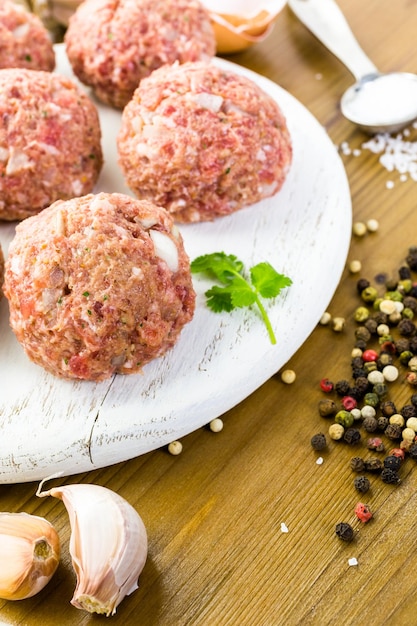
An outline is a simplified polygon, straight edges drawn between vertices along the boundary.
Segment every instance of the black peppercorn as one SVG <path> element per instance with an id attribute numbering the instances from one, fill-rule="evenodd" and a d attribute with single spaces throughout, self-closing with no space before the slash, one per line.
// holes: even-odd
<path id="1" fill-rule="evenodd" d="M 413 252 L 410 252 L 406 258 L 406 262 L 409 267 L 412 271 L 417 271 L 417 253 Z"/>
<path id="2" fill-rule="evenodd" d="M 366 376 L 366 372 L 363 367 L 352 367 L 352 378 L 356 380 L 357 379 L 362 377 L 363 378 L 367 377 Z"/>
<path id="3" fill-rule="evenodd" d="M 357 491 L 361 493 L 366 493 L 370 488 L 370 483 L 369 479 L 365 476 L 359 476 L 354 479 L 354 486 Z"/>
<path id="4" fill-rule="evenodd" d="M 355 331 L 355 335 L 356 339 L 361 340 L 368 342 L 371 338 L 371 334 L 369 330 L 364 326 L 358 326 Z"/>
<path id="5" fill-rule="evenodd" d="M 415 406 L 412 404 L 406 404 L 408 405 L 404 405 L 400 411 L 401 415 L 407 420 L 408 418 L 417 416 L 417 412 Z"/>
<path id="6" fill-rule="evenodd" d="M 383 460 L 384 468 L 390 469 L 394 471 L 398 471 L 399 470 L 401 466 L 402 460 L 400 457 L 393 455 L 389 455 Z"/>
<path id="7" fill-rule="evenodd" d="M 416 407 L 417 407 L 417 394 L 413 394 L 410 399 L 411 403 Z"/>
<path id="8" fill-rule="evenodd" d="M 343 379 L 338 381 L 335 384 L 335 390 L 338 395 L 341 396 L 349 395 L 350 391 L 350 385 L 348 381 Z"/>
<path id="9" fill-rule="evenodd" d="M 410 336 L 415 334 L 416 329 L 415 325 L 411 320 L 407 319 L 401 319 L 398 325 L 398 330 L 402 336 Z"/>
<path id="10" fill-rule="evenodd" d="M 363 398 L 370 388 L 370 384 L 366 376 L 361 376 L 357 378 L 356 378 L 354 386 L 354 388 L 361 398 Z"/>
<path id="11" fill-rule="evenodd" d="M 413 460 L 417 460 L 417 443 L 413 443 L 408 449 L 408 453 L 411 459 L 412 458 Z"/>
<path id="12" fill-rule="evenodd" d="M 391 401 L 385 401 L 380 404 L 380 409 L 383 415 L 384 416 L 388 417 L 388 418 L 397 413 L 397 410 L 395 404 Z"/>
<path id="13" fill-rule="evenodd" d="M 384 431 L 388 425 L 389 423 L 389 418 L 385 416 L 380 416 L 377 418 L 378 430 L 380 431 Z"/>
<path id="14" fill-rule="evenodd" d="M 405 308 L 407 308 L 411 309 L 414 313 L 417 313 L 417 298 L 412 296 L 406 295 L 408 296 L 404 297 L 403 303 Z"/>
<path id="15" fill-rule="evenodd" d="M 393 424 L 389 423 L 384 432 L 384 433 L 388 438 L 392 440 L 396 440 L 401 439 L 402 431 L 402 427 L 397 424 Z"/>
<path id="16" fill-rule="evenodd" d="M 398 271 L 399 272 L 399 276 L 401 280 L 407 279 L 411 278 L 411 272 L 409 267 L 407 266 L 401 266 Z"/>
<path id="17" fill-rule="evenodd" d="M 369 318 L 365 321 L 364 325 L 367 330 L 373 335 L 377 334 L 378 322 L 373 318 Z"/>
<path id="18" fill-rule="evenodd" d="M 410 341 L 406 338 L 400 338 L 395 341 L 395 347 L 398 354 L 400 354 L 403 352 L 409 351 L 410 347 Z"/>
<path id="19" fill-rule="evenodd" d="M 356 285 L 358 293 L 361 294 L 362 291 L 370 286 L 370 282 L 366 279 L 365 278 L 361 278 L 357 281 Z"/>
<path id="20" fill-rule="evenodd" d="M 387 324 L 389 319 L 387 314 L 382 312 L 383 311 L 379 311 L 374 315 L 374 319 L 378 326 L 381 324 Z"/>
<path id="21" fill-rule="evenodd" d="M 376 431 L 378 426 L 378 422 L 376 418 L 372 416 L 368 416 L 366 417 L 365 417 L 362 423 L 364 429 L 368 432 L 374 432 Z"/>
<path id="22" fill-rule="evenodd" d="M 347 523 L 343 522 L 337 524 L 336 527 L 335 531 L 337 536 L 344 541 L 349 542 L 353 540 L 354 536 L 354 531 L 351 525 Z"/>
<path id="23" fill-rule="evenodd" d="M 319 451 L 324 449 L 327 445 L 326 436 L 322 433 L 316 433 L 311 439 L 311 446 L 312 446 L 314 450 Z"/>
<path id="24" fill-rule="evenodd" d="M 353 445 L 357 443 L 361 440 L 361 434 L 359 430 L 355 428 L 347 428 L 345 432 L 343 438 L 348 444 L 352 444 Z"/>
<path id="25" fill-rule="evenodd" d="M 391 484 L 399 484 L 401 481 L 396 471 L 388 468 L 384 468 L 381 472 L 381 479 L 384 483 Z"/>
<path id="26" fill-rule="evenodd" d="M 373 472 L 379 472 L 383 469 L 383 464 L 381 460 L 377 458 L 373 457 L 366 459 L 364 461 L 365 470 Z"/>
<path id="27" fill-rule="evenodd" d="M 354 347 L 359 349 L 363 351 L 366 350 L 367 346 L 367 342 L 365 340 L 361 339 L 357 339 L 354 344 Z"/>
<path id="28" fill-rule="evenodd" d="M 364 460 L 360 457 L 353 457 L 350 462 L 351 469 L 356 472 L 361 472 L 365 469 L 365 465 Z"/>

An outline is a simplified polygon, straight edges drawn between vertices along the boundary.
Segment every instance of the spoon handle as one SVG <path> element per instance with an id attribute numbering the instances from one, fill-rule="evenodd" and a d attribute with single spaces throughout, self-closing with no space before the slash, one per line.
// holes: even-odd
<path id="1" fill-rule="evenodd" d="M 350 71 L 358 81 L 366 75 L 379 73 L 376 67 L 363 51 L 354 36 L 342 12 L 334 0 L 288 0 L 288 5 L 297 17 Z"/>

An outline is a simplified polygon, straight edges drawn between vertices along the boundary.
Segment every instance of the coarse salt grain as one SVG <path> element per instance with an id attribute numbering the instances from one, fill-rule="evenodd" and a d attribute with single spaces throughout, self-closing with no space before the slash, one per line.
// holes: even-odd
<path id="1" fill-rule="evenodd" d="M 318 457 L 316 460 L 316 464 L 318 465 L 322 465 L 324 461 L 323 457 Z"/>
<path id="2" fill-rule="evenodd" d="M 289 530 L 285 523 L 281 523 L 280 528 L 281 528 L 281 532 L 284 533 L 288 533 L 289 531 Z"/>
<path id="3" fill-rule="evenodd" d="M 356 558 L 354 556 L 353 558 L 349 558 L 348 561 L 349 566 L 357 566 L 358 564 L 358 562 Z"/>
<path id="4" fill-rule="evenodd" d="M 390 180 L 389 179 L 386 183 L 386 188 L 388 189 L 392 189 L 394 186 L 394 181 Z"/>

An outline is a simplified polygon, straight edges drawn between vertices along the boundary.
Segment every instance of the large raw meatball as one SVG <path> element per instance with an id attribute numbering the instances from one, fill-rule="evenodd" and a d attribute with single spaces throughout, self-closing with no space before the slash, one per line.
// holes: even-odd
<path id="1" fill-rule="evenodd" d="M 21 69 L 1 69 L 0 74 L 0 220 L 19 220 L 37 213 L 56 200 L 85 195 L 93 190 L 102 166 L 101 133 L 97 109 L 85 93 L 71 80 L 57 74 L 41 71 Z"/>
<path id="2" fill-rule="evenodd" d="M 85 84 L 91 86 L 99 99 L 117 108 L 123 108 L 130 99 L 141 79 L 160 66 L 177 60 L 182 63 L 212 57 L 216 49 L 215 37 L 208 12 L 198 0 L 84 0 L 70 20 L 65 39 L 67 55 L 76 76 Z"/>
<path id="3" fill-rule="evenodd" d="M 193 318 L 195 299 L 188 258 L 184 250 L 182 239 L 167 210 L 145 201 L 140 201 L 123 194 L 100 193 L 66 201 L 58 201 L 37 215 L 21 222 L 16 229 L 16 234 L 10 246 L 5 275 L 4 292 L 10 303 L 10 325 L 29 357 L 50 372 L 60 377 L 93 380 L 105 379 L 115 373 L 129 374 L 140 371 L 147 362 L 162 355 L 176 343 L 182 327 Z"/>
<path id="4" fill-rule="evenodd" d="M 177 222 L 193 222 L 213 219 L 230 213 L 274 194 L 281 188 L 289 169 L 292 157 L 291 139 L 284 116 L 277 103 L 251 80 L 208 63 L 199 62 L 162 67 L 141 82 L 132 99 L 124 110 L 118 140 L 119 162 L 128 185 L 140 199 L 151 198 L 169 210 Z"/>
<path id="5" fill-rule="evenodd" d="M 39 70 L 52 71 L 55 66 L 55 56 L 52 41 L 47 30 L 38 16 L 27 11 L 22 7 L 9 0 L 0 0 L 0 68 L 18 67 Z"/>

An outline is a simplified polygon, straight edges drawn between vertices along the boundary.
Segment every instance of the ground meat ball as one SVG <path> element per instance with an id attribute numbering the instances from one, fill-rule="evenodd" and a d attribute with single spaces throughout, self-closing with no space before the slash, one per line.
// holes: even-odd
<path id="1" fill-rule="evenodd" d="M 283 114 L 275 101 L 248 78 L 223 70 L 209 63 L 197 62 L 160 68 L 143 80 L 123 112 L 121 127 L 118 138 L 119 163 L 129 186 L 140 199 L 151 199 L 167 208 L 178 222 L 192 222 L 208 220 L 228 214 L 276 193 L 283 184 L 291 162 L 292 150 L 290 137 Z"/>
<path id="2" fill-rule="evenodd" d="M 176 61 L 183 62 L 200 60 L 213 56 L 216 48 L 215 37 L 208 12 L 198 0 L 84 0 L 70 20 L 69 26 L 65 35 L 66 51 L 74 72 L 82 82 L 92 87 L 99 99 L 118 108 L 123 108 L 130 99 L 140 80 L 162 65 Z"/>
<path id="3" fill-rule="evenodd" d="M 39 17 L 27 11 L 22 7 L 8 0 L 0 0 L 0 68 L 9 68 L 14 67 L 51 71 L 55 68 L 55 56 L 52 41 L 45 27 Z"/>
<path id="4" fill-rule="evenodd" d="M 93 189 L 102 166 L 101 136 L 99 117 L 95 106 L 88 97 L 73 81 L 57 74 L 23 69 L 2 69 L 0 73 L 0 220 L 19 220 L 34 214 L 58 199 L 65 199 L 90 193 Z"/>
<path id="5" fill-rule="evenodd" d="M 4 292 L 10 303 L 10 324 L 29 357 L 50 372 L 60 377 L 102 381 L 116 372 L 126 374 L 140 371 L 143 365 L 164 353 L 175 344 L 182 328 L 193 316 L 195 301 L 188 259 L 179 233 L 167 211 L 146 201 L 140 201 L 123 194 L 100 193 L 66 201 L 58 201 L 37 215 L 20 222 L 10 246 L 5 275 Z"/>

